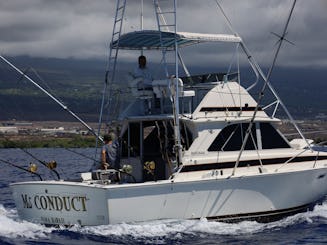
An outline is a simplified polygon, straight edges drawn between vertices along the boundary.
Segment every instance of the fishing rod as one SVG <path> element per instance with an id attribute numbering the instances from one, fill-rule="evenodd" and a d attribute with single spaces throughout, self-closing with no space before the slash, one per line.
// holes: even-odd
<path id="1" fill-rule="evenodd" d="M 99 161 L 92 157 L 86 155 L 82 153 L 80 153 L 69 148 L 63 148 L 66 150 L 76 154 L 82 156 L 86 158 L 94 161 L 99 162 Z"/>
<path id="2" fill-rule="evenodd" d="M 36 173 L 37 169 L 37 165 L 32 163 L 30 163 L 30 168 L 28 169 L 22 167 L 8 161 L 3 159 L 0 159 L 0 161 L 14 167 L 30 173 L 35 175 L 38 176 L 41 181 L 43 180 L 40 174 Z"/>
<path id="3" fill-rule="evenodd" d="M 23 151 L 34 159 L 41 163 L 41 164 L 49 169 L 56 174 L 56 175 L 58 179 L 59 180 L 60 180 L 60 176 L 58 172 L 54 169 L 57 167 L 57 162 L 53 160 L 53 161 L 46 162 L 42 160 L 39 159 L 25 149 L 22 148 L 18 148 Z"/>
<path id="4" fill-rule="evenodd" d="M 36 160 L 49 169 L 55 173 L 58 179 L 59 180 L 60 180 L 60 176 L 58 172 L 55 169 L 57 165 L 56 161 L 52 160 L 54 161 L 46 162 L 39 159 L 31 153 L 24 148 L 18 147 L 18 149 L 22 150 L 22 151 L 30 156 L 34 159 Z M 6 141 L 11 142 L 7 137 L 4 137 L 4 138 Z"/>
<path id="5" fill-rule="evenodd" d="M 53 100 L 66 111 L 70 114 L 81 123 L 95 136 L 102 142 L 103 142 L 102 136 L 101 138 L 98 133 L 97 133 L 85 122 L 72 111 L 65 105 L 56 98 L 45 89 L 33 80 L 27 75 L 14 65 L 1 55 L 0 54 L 0 58 L 7 64 L 15 70 L 29 81 L 35 86 L 47 95 Z"/>

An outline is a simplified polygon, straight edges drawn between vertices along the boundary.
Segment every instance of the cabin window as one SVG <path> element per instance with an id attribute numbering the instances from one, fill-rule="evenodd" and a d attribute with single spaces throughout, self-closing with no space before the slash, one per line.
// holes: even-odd
<path id="1" fill-rule="evenodd" d="M 174 139 L 173 123 L 170 119 L 166 121 L 149 121 L 143 122 L 142 130 L 141 132 L 140 123 L 129 123 L 129 132 L 128 130 L 123 134 L 122 141 L 122 157 L 129 157 L 127 156 L 135 157 L 140 156 L 141 152 L 140 151 L 141 147 L 140 146 L 141 137 L 144 144 L 143 148 L 147 150 L 147 152 L 154 152 L 159 153 L 164 150 L 173 151 Z M 181 128 L 180 132 L 181 136 L 181 142 L 183 149 L 187 150 L 193 142 L 192 134 L 187 127 L 185 123 L 181 123 Z M 128 140 L 128 133 L 130 136 Z M 143 136 L 140 135 L 142 132 Z"/>
<path id="2" fill-rule="evenodd" d="M 265 149 L 285 148 L 290 148 L 289 144 L 286 141 L 273 126 L 269 123 L 261 123 L 260 125 L 262 144 L 262 148 Z"/>
<path id="3" fill-rule="evenodd" d="M 233 124 L 226 127 L 220 132 L 208 149 L 208 151 L 235 151 L 240 150 L 243 143 L 244 139 L 249 123 L 243 123 L 241 124 Z M 270 123 L 260 123 L 261 139 L 262 145 L 262 149 L 288 148 L 290 148 L 288 143 Z M 253 124 L 250 135 L 245 146 L 244 150 L 255 150 L 258 148 L 257 144 L 256 127 L 257 125 Z"/>
<path id="4" fill-rule="evenodd" d="M 233 124 L 226 127 L 221 131 L 210 146 L 208 150 L 209 151 L 236 151 L 241 149 L 246 132 L 247 129 L 249 125 L 248 123 L 243 123 L 241 124 Z M 254 143 L 256 140 L 255 126 L 253 126 L 251 130 L 251 134 L 249 137 L 245 146 L 245 150 L 254 150 L 256 149 Z"/>

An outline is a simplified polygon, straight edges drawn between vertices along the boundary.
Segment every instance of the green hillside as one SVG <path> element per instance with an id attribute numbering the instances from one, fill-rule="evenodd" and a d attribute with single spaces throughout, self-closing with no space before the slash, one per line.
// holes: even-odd
<path id="1" fill-rule="evenodd" d="M 51 59 L 34 59 L 26 57 L 19 57 L 10 59 L 14 64 L 22 70 L 35 81 L 73 111 L 79 115 L 83 115 L 87 120 L 97 120 L 100 101 L 99 94 L 101 94 L 104 76 L 104 65 L 98 61 L 84 61 Z M 39 120 L 72 120 L 71 116 L 66 113 L 52 100 L 45 94 L 9 67 L 2 63 L 0 66 L 0 111 L 2 120 L 12 119 Z"/>
<path id="2" fill-rule="evenodd" d="M 9 60 L 61 101 L 79 116 L 88 121 L 97 121 L 100 107 L 105 71 L 105 67 L 106 61 L 92 60 L 85 60 L 42 58 L 33 58 L 25 57 L 9 57 Z M 0 64 L 0 120 L 8 120 L 12 119 L 23 120 L 54 120 L 75 121 L 70 115 L 62 110 L 59 106 L 48 97 L 7 65 L 2 62 Z M 327 96 L 326 73 L 324 69 L 289 69 L 276 67 L 271 82 L 287 107 L 296 119 L 313 119 L 317 118 L 326 119 L 327 111 L 327 105 L 326 100 Z M 121 67 L 126 70 L 131 70 L 132 65 L 128 64 Z M 200 70 L 198 66 L 192 70 Z M 217 72 L 216 68 L 210 69 Z M 258 95 L 254 92 L 255 97 Z"/>

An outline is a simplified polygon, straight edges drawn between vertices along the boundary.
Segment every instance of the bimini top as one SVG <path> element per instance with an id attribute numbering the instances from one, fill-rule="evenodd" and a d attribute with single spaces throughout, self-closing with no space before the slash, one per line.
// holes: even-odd
<path id="1" fill-rule="evenodd" d="M 137 49 L 135 50 L 144 49 L 164 49 L 171 50 L 175 49 L 175 32 L 162 32 L 154 30 L 142 30 L 128 33 L 121 35 L 120 39 L 113 42 L 111 45 L 112 48 L 129 49 Z M 240 37 L 234 35 L 222 34 L 205 34 L 197 33 L 181 32 L 177 32 L 176 39 L 179 47 L 187 46 L 204 42 L 229 42 L 238 43 L 242 41 Z M 162 38 L 162 45 L 161 42 L 161 36 Z"/>

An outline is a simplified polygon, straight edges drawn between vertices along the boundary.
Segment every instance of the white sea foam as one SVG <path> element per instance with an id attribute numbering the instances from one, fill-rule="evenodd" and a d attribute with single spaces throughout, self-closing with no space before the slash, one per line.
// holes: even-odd
<path id="1" fill-rule="evenodd" d="M 327 200 L 322 204 L 316 205 L 313 211 L 302 213 L 287 217 L 279 221 L 267 223 L 260 223 L 253 221 L 244 221 L 237 223 L 228 223 L 207 221 L 206 219 L 196 220 L 164 220 L 138 223 L 107 225 L 93 227 L 71 228 L 73 231 L 97 235 L 104 236 L 121 236 L 128 235 L 137 238 L 146 237 L 150 238 L 168 236 L 175 236 L 177 238 L 183 234 L 192 234 L 196 235 L 203 234 L 230 235 L 252 234 L 272 230 L 281 229 L 300 223 L 306 222 L 310 223 L 317 217 L 326 219 L 327 223 Z"/>
<path id="2" fill-rule="evenodd" d="M 18 237 L 33 239 L 42 238 L 47 237 L 47 234 L 51 233 L 53 229 L 54 228 L 47 228 L 42 225 L 41 225 L 19 220 L 17 214 L 16 210 L 11 210 L 4 208 L 4 206 L 0 204 L 0 236 L 10 238 L 20 238 Z"/>

